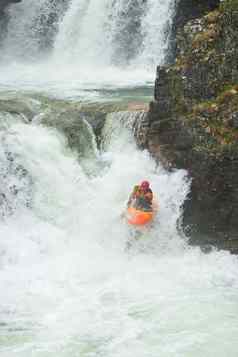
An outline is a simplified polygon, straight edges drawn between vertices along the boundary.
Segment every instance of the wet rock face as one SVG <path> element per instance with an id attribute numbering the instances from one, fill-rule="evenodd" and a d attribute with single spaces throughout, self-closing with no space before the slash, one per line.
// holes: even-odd
<path id="1" fill-rule="evenodd" d="M 224 0 L 219 8 L 198 19 L 190 20 L 177 34 L 177 56 L 174 64 L 158 68 L 155 86 L 155 101 L 151 104 L 147 120 L 146 134 L 144 132 L 142 147 L 147 147 L 151 153 L 168 167 L 186 168 L 192 178 L 191 194 L 184 206 L 184 228 L 188 228 L 192 244 L 214 244 L 222 248 L 226 248 L 238 253 L 238 222 L 236 218 L 238 214 L 238 93 L 238 2 L 234 0 Z"/>
<path id="2" fill-rule="evenodd" d="M 78 153 L 79 158 L 85 158 L 83 157 L 93 158 L 95 157 L 95 153 L 93 137 L 93 130 L 91 130 L 91 127 L 84 118 L 82 114 L 75 110 L 66 110 L 60 111 L 52 112 L 42 117 L 41 122 L 43 125 L 56 128 L 58 130 L 63 133 L 67 140 L 67 142 L 70 148 Z"/>
<path id="3" fill-rule="evenodd" d="M 213 158 L 208 152 L 207 156 L 203 153 L 198 156 L 193 156 L 190 165 L 190 172 L 193 178 L 192 189 L 189 199 L 186 201 L 185 206 L 184 227 L 190 227 L 191 243 L 196 244 L 210 244 L 218 246 L 220 248 L 228 248 L 233 252 L 238 253 L 238 242 L 237 238 L 238 226 L 237 216 L 238 210 L 238 187 L 237 183 L 238 163 L 238 155 L 235 151 L 233 157 L 229 152 L 219 160 Z"/>
<path id="4" fill-rule="evenodd" d="M 173 63 L 177 50 L 177 41 L 176 37 L 179 30 L 182 29 L 187 22 L 193 19 L 201 18 L 203 16 L 207 13 L 219 7 L 221 0 L 175 0 L 175 6 L 176 10 L 173 22 L 169 48 L 167 58 L 167 62 Z"/>
<path id="5" fill-rule="evenodd" d="M 203 16 L 206 13 L 213 10 L 219 6 L 220 2 L 220 0 L 181 0 L 177 1 L 177 12 L 175 18 L 175 26 L 177 29 L 183 27 L 189 20 Z"/>

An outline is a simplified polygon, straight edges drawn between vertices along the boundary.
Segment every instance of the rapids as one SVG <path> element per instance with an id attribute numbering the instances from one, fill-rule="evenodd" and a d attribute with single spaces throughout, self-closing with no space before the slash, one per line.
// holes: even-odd
<path id="1" fill-rule="evenodd" d="M 75 147 L 70 149 L 66 136 L 53 125 L 55 112 L 50 110 L 51 97 L 63 98 L 61 108 L 69 98 L 72 102 L 80 100 L 98 102 L 135 100 L 139 96 L 142 101 L 148 101 L 151 97 L 155 66 L 164 62 L 174 8 L 174 0 L 74 0 L 68 1 L 24 0 L 9 9 L 8 29 L 1 47 L 1 75 L 0 92 L 29 96 L 32 108 L 11 111 L 0 107 L 0 356 L 5 357 L 170 357 L 237 357 L 238 350 L 237 257 L 226 252 L 214 250 L 205 255 L 199 248 L 189 246 L 180 226 L 183 203 L 189 191 L 190 183 L 187 172 L 180 170 L 167 171 L 155 163 L 148 153 L 137 149 L 133 135 L 136 120 L 143 120 L 144 113 L 118 112 L 108 113 L 102 134 L 101 146 L 96 149 L 92 129 L 84 123 L 80 132 L 89 141 L 90 161 L 88 166 L 87 144 L 80 156 Z M 133 234 L 121 217 L 133 185 L 144 179 L 148 179 L 160 204 L 160 212 L 151 230 L 144 233 L 143 239 L 127 249 L 127 243 Z M 35 96 L 40 92 L 47 96 L 47 105 L 43 107 Z M 48 127 L 43 120 L 44 116 L 52 118 Z M 68 121 L 66 108 L 62 120 Z M 27 112 L 34 117 L 27 120 Z"/>
<path id="2" fill-rule="evenodd" d="M 237 259 L 224 252 L 215 252 L 205 255 L 197 248 L 189 248 L 183 235 L 179 234 L 177 224 L 181 213 L 181 205 L 189 189 L 186 172 L 180 171 L 169 173 L 156 166 L 147 153 L 138 151 L 127 128 L 122 125 L 118 136 L 118 123 L 115 131 L 110 126 L 111 116 L 106 127 L 111 134 L 111 142 L 107 141 L 106 149 L 97 155 L 104 167 L 96 175 L 88 176 L 79 164 L 74 153 L 67 148 L 64 137 L 55 130 L 46 128 L 36 124 L 14 123 L 4 135 L 4 141 L 14 154 L 18 164 L 25 168 L 32 180 L 32 197 L 29 206 L 21 199 L 14 213 L 3 219 L 0 226 L 1 275 L 0 335 L 1 355 L 5 357 L 48 356 L 132 356 L 212 356 L 215 350 L 216 356 L 237 356 L 237 291 L 238 287 L 237 268 Z M 159 198 L 161 210 L 154 227 L 143 240 L 128 252 L 125 248 L 131 233 L 120 217 L 132 185 L 146 177 L 150 180 L 155 194 Z M 15 176 L 16 181 L 23 178 Z"/>

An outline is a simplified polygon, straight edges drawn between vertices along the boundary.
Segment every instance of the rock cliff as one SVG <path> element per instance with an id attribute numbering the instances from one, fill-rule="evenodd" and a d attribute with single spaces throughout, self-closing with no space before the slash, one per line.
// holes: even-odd
<path id="1" fill-rule="evenodd" d="M 138 144 L 144 148 L 148 148 L 155 158 L 162 160 L 167 166 L 187 169 L 192 178 L 191 194 L 184 206 L 184 227 L 189 234 L 191 243 L 196 244 L 212 245 L 238 252 L 238 182 L 237 178 L 238 172 L 238 49 L 238 0 L 225 0 L 214 10 L 199 18 L 192 19 L 177 31 L 176 41 L 177 45 L 176 60 L 173 65 L 158 68 L 155 86 L 155 100 L 151 103 L 147 122 L 137 136 Z"/>
<path id="2" fill-rule="evenodd" d="M 178 0 L 174 3 L 176 3 L 176 7 L 177 9 L 174 22 L 174 25 L 177 30 L 182 27 L 189 21 L 195 18 L 197 18 L 201 17 L 207 13 L 208 12 L 213 10 L 219 6 L 220 2 L 220 0 Z"/>

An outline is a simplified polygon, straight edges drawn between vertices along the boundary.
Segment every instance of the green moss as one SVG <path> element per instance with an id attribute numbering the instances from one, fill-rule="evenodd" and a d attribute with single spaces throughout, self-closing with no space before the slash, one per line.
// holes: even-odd
<path id="1" fill-rule="evenodd" d="M 187 124 L 192 127 L 195 126 L 197 130 L 201 132 L 201 137 L 198 141 L 196 150 L 209 150 L 214 153 L 219 152 L 221 154 L 225 148 L 235 144 L 238 140 L 238 129 L 234 128 L 230 123 L 230 118 L 232 113 L 238 111 L 238 84 L 230 84 L 226 83 L 221 85 L 221 88 L 217 97 L 211 100 L 203 101 L 194 105 L 189 113 L 183 112 L 185 121 L 190 124 Z M 180 113 L 182 113 L 182 106 L 178 111 Z M 180 96 L 180 103 L 181 99 L 181 93 Z"/>
<path id="2" fill-rule="evenodd" d="M 193 106 L 191 115 L 193 116 L 191 117 L 196 117 L 197 115 L 208 114 L 208 115 L 210 114 L 217 113 L 218 109 L 218 107 L 215 100 L 211 100 L 209 101 L 204 101 Z"/>
<path id="3" fill-rule="evenodd" d="M 215 10 L 210 12 L 204 17 L 205 19 L 207 24 L 212 24 L 217 22 L 218 21 L 221 14 L 221 12 L 217 9 Z"/>
<path id="4" fill-rule="evenodd" d="M 234 109 L 234 107 L 238 107 L 238 84 L 232 85 L 225 84 L 227 85 L 223 86 L 217 97 L 212 100 L 209 100 L 201 102 L 193 106 L 192 111 L 194 115 L 198 114 L 202 114 L 203 112 L 210 113 L 210 114 L 219 112 L 224 109 L 225 108 L 220 106 L 226 104 L 227 106 L 225 109 Z"/>
<path id="5" fill-rule="evenodd" d="M 238 90 L 234 88 L 227 90 L 220 94 L 217 99 L 217 103 L 220 105 L 228 104 L 232 104 L 233 99 L 234 100 L 237 101 L 238 94 Z"/>
<path id="6" fill-rule="evenodd" d="M 192 48 L 195 49 L 213 42 L 219 35 L 219 33 L 214 25 L 211 25 L 211 27 L 202 32 L 198 33 L 194 38 L 193 42 L 192 43 Z"/>
<path id="7" fill-rule="evenodd" d="M 198 30 L 190 33 L 190 25 L 188 25 L 178 38 L 178 46 L 181 50 L 173 69 L 173 76 L 168 79 L 170 90 L 169 94 L 172 99 L 172 105 L 177 116 L 196 135 L 194 150 L 202 151 L 206 150 L 213 155 L 218 156 L 234 147 L 238 140 L 238 130 L 235 126 L 233 113 L 238 112 L 238 83 L 234 83 L 237 78 L 237 70 L 236 66 L 237 52 L 236 46 L 237 42 L 237 28 L 238 0 L 224 0 L 218 9 L 209 13 L 200 20 L 200 26 Z M 201 91 L 196 92 L 196 85 L 199 89 L 206 86 L 209 90 L 204 90 L 204 95 Z M 189 79 L 194 86 L 190 95 L 188 83 Z M 212 98 L 205 101 L 202 98 Z M 198 77 L 198 83 L 195 82 Z"/>
<path id="8" fill-rule="evenodd" d="M 238 0 L 226 0 L 219 6 L 221 6 L 221 10 L 224 11 L 233 11 L 238 10 Z"/>

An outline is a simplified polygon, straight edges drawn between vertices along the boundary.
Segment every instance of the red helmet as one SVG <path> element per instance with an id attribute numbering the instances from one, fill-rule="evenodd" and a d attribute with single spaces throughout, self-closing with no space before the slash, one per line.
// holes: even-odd
<path id="1" fill-rule="evenodd" d="M 151 184 L 147 181 L 143 181 L 141 184 L 141 188 L 147 190 L 145 189 L 149 189 L 150 185 Z"/>

